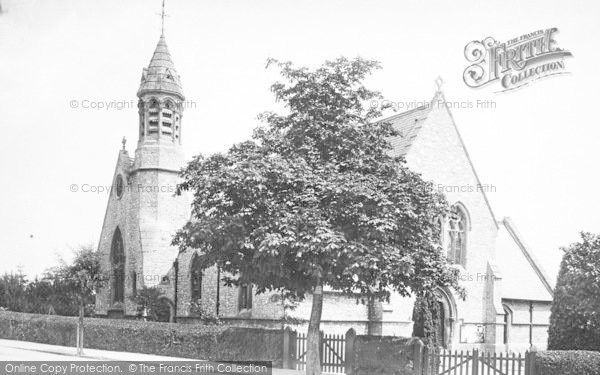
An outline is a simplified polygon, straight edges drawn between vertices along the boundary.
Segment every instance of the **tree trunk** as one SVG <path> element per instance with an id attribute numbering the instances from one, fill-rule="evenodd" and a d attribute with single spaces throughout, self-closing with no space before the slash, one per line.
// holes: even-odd
<path id="1" fill-rule="evenodd" d="M 323 303 L 323 289 L 322 285 L 318 285 L 313 292 L 312 309 L 308 329 L 307 342 L 306 365 L 306 375 L 321 375 L 320 346 L 320 326 Z"/>
<path id="2" fill-rule="evenodd" d="M 77 327 L 77 355 L 79 356 L 83 355 L 83 341 L 84 333 L 83 335 L 84 325 L 83 326 L 84 318 L 84 307 L 83 300 L 81 300 L 79 306 L 79 317 Z"/>

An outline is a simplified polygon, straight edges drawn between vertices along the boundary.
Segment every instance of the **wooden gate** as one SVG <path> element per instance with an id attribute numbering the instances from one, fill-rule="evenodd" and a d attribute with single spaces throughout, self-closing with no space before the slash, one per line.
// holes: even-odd
<path id="1" fill-rule="evenodd" d="M 469 351 L 453 351 L 443 350 L 438 353 L 429 353 L 425 350 L 423 353 L 423 375 L 531 375 L 530 368 L 531 353 L 520 354 L 481 352 L 477 350 Z"/>
<path id="2" fill-rule="evenodd" d="M 346 339 L 345 335 L 325 334 L 321 331 L 320 346 L 320 357 L 322 373 L 341 374 L 345 373 L 345 359 Z M 303 333 L 297 333 L 296 352 L 296 370 L 306 370 L 306 365 L 307 339 L 307 334 Z"/>

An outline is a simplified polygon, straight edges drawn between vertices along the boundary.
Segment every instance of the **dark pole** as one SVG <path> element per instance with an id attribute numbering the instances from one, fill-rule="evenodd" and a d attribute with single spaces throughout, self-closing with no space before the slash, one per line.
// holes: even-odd
<path id="1" fill-rule="evenodd" d="M 533 303 L 534 302 L 530 301 L 529 312 L 530 312 L 530 316 L 529 332 L 529 337 L 530 349 L 532 348 L 533 344 Z"/>
<path id="2" fill-rule="evenodd" d="M 177 312 L 178 296 L 178 259 L 176 259 L 173 264 L 174 268 L 174 279 L 175 277 L 174 284 L 174 299 L 173 297 L 174 305 L 174 321 L 176 321 Z"/>
<path id="3" fill-rule="evenodd" d="M 217 266 L 217 282 L 216 301 L 216 312 L 217 318 L 219 317 L 220 307 L 220 267 Z"/>

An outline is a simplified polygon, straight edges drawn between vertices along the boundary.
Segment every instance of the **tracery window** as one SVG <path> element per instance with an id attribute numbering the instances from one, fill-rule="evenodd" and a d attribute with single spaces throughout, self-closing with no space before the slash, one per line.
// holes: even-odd
<path id="1" fill-rule="evenodd" d="M 463 209 L 455 204 L 452 208 L 446 223 L 446 238 L 447 258 L 450 263 L 466 266 L 467 229 L 467 217 Z"/>
<path id="2" fill-rule="evenodd" d="M 190 276 L 191 278 L 191 300 L 195 303 L 202 298 L 202 277 L 203 275 L 201 265 L 200 258 L 196 253 L 192 259 Z"/>
<path id="3" fill-rule="evenodd" d="M 112 272 L 111 292 L 113 303 L 123 302 L 124 300 L 125 263 L 125 255 L 123 241 L 120 229 L 117 227 L 113 236 L 111 247 L 110 259 Z"/>

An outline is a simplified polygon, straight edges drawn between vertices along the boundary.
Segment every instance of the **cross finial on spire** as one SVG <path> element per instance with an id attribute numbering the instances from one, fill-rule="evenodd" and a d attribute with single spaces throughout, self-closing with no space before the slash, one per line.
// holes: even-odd
<path id="1" fill-rule="evenodd" d="M 127 141 L 125 135 L 122 140 L 122 150 L 124 150 L 125 152 L 126 148 L 126 143 Z"/>
<path id="2" fill-rule="evenodd" d="M 441 91 L 442 85 L 443 87 L 444 82 L 441 76 L 439 76 L 435 79 L 435 83 L 437 86 L 437 90 L 438 92 Z"/>
<path id="3" fill-rule="evenodd" d="M 165 17 L 169 16 L 165 13 L 165 0 L 162 0 L 162 10 L 160 14 L 159 14 L 161 17 L 161 36 L 164 36 L 164 25 Z"/>

